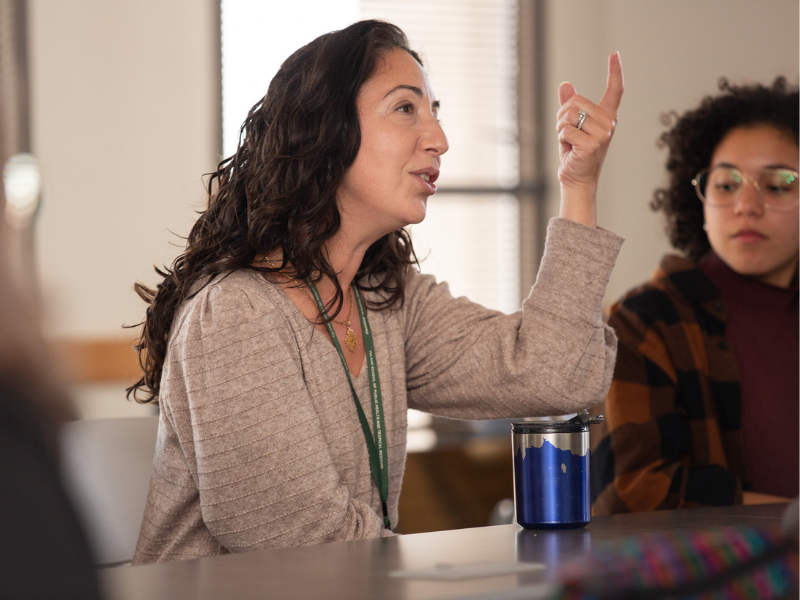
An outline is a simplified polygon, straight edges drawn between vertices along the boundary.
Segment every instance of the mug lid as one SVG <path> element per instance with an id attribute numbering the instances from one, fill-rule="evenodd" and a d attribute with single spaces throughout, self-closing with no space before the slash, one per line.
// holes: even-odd
<path id="1" fill-rule="evenodd" d="M 589 423 L 575 422 L 572 419 L 567 421 L 533 421 L 512 423 L 512 434 L 558 433 L 585 432 L 589 432 Z"/>
<path id="2" fill-rule="evenodd" d="M 512 433 L 526 434 L 531 433 L 540 433 L 577 432 L 588 431 L 590 425 L 601 423 L 605 418 L 601 415 L 589 415 L 586 410 L 582 410 L 574 417 L 568 420 L 562 421 L 531 421 L 512 423 Z"/>

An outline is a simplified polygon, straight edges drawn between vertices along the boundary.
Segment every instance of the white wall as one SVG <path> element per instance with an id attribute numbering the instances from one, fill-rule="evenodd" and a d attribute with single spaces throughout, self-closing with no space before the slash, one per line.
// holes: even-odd
<path id="1" fill-rule="evenodd" d="M 132 291 L 133 281 L 156 282 L 152 263 L 171 263 L 178 251 L 171 243 L 182 243 L 171 231 L 185 236 L 204 200 L 201 175 L 211 170 L 217 160 L 218 79 L 214 72 L 216 48 L 213 1 L 183 0 L 158 1 L 31 0 L 29 14 L 33 147 L 41 162 L 44 176 L 44 199 L 37 232 L 38 263 L 43 287 L 45 332 L 52 336 L 85 337 L 115 337 L 134 334 L 122 330 L 121 325 L 139 322 L 145 308 Z"/>
<path id="2" fill-rule="evenodd" d="M 733 83 L 771 82 L 777 75 L 784 74 L 795 84 L 798 78 L 798 0 L 549 0 L 546 27 L 549 51 L 548 70 L 548 114 L 555 115 L 558 107 L 557 88 L 561 81 L 570 80 L 580 93 L 597 103 L 605 90 L 607 55 L 618 49 L 621 54 L 626 87 L 619 114 L 619 124 L 604 168 L 598 200 L 600 224 L 627 238 L 605 298 L 609 303 L 653 272 L 662 253 L 670 249 L 660 217 L 647 208 L 654 189 L 665 184 L 664 164 L 667 152 L 656 147 L 656 139 L 664 129 L 659 120 L 660 114 L 672 110 L 682 112 L 696 106 L 703 96 L 717 92 L 716 80 L 724 75 Z M 558 164 L 555 126 L 548 147 L 550 171 L 555 176 Z M 557 181 L 553 176 L 548 207 L 551 215 L 557 214 Z"/>
<path id="3" fill-rule="evenodd" d="M 219 150 L 218 5 L 214 0 L 111 0 L 29 0 L 29 37 L 32 107 L 32 146 L 42 165 L 44 184 L 43 202 L 37 226 L 36 251 L 43 298 L 42 306 L 45 335 L 58 338 L 134 338 L 136 333 L 121 326 L 141 322 L 145 307 L 132 290 L 133 282 L 157 283 L 152 264 L 171 264 L 183 243 L 178 236 L 187 234 L 205 200 L 200 176 L 214 168 Z M 123 382 L 74 386 L 70 389 L 81 417 L 92 418 L 138 415 L 152 411 L 152 406 L 126 402 Z"/>

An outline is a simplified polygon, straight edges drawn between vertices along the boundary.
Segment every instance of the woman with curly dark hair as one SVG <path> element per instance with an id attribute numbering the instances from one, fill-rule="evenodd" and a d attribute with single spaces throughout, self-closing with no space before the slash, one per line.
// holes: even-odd
<path id="1" fill-rule="evenodd" d="M 622 94 L 622 70 L 617 54 L 609 58 L 609 88 L 598 105 L 576 94 L 571 84 L 561 84 L 558 123 L 561 144 L 562 218 L 551 223 L 538 282 L 520 312 L 508 316 L 450 296 L 447 286 L 419 273 L 406 225 L 422 221 L 448 143 L 437 117 L 438 105 L 420 61 L 397 26 L 368 20 L 318 38 L 288 58 L 244 123 L 237 153 L 222 162 L 209 181 L 209 203 L 189 235 L 186 249 L 155 289 L 137 288 L 149 305 L 139 345 L 144 377 L 130 391 L 159 404 L 161 420 L 151 488 L 134 563 L 142 563 L 277 547 L 392 535 L 405 460 L 407 407 L 451 417 L 476 419 L 573 412 L 602 400 L 611 380 L 616 340 L 601 316 L 601 298 L 621 244 L 620 237 L 596 227 L 595 190 Z"/>
<path id="2" fill-rule="evenodd" d="M 770 87 L 758 85 L 735 87 L 722 79 L 720 96 L 706 97 L 698 108 L 681 115 L 660 139 L 668 149 L 669 188 L 657 190 L 651 206 L 665 214 L 670 242 L 686 256 L 667 255 L 649 282 L 629 292 L 611 311 L 609 322 L 620 339 L 614 379 L 605 403 L 604 434 L 592 456 L 593 511 L 600 514 L 711 505 L 781 501 L 798 495 L 798 404 L 798 91 L 779 78 Z"/>

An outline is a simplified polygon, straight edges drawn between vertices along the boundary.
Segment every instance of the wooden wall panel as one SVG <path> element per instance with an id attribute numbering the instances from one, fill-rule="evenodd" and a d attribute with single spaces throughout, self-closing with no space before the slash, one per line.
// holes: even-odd
<path id="1" fill-rule="evenodd" d="M 97 339 L 65 339 L 55 340 L 52 345 L 58 367 L 63 377 L 70 383 L 90 383 L 119 382 L 132 383 L 140 377 L 142 372 L 139 366 L 136 353 L 133 348 L 133 340 L 125 338 L 105 338 Z"/>

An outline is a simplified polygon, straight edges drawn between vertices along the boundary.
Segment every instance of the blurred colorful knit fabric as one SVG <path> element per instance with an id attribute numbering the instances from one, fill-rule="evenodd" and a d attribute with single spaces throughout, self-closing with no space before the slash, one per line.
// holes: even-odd
<path id="1" fill-rule="evenodd" d="M 682 598 L 702 600 L 759 599 L 787 598 L 798 589 L 798 559 L 795 548 L 785 540 L 779 531 L 740 526 L 701 531 L 682 531 L 642 535 L 598 548 L 592 554 L 565 565 L 559 577 L 563 587 L 557 598 L 561 600 L 595 599 L 644 600 Z"/>

